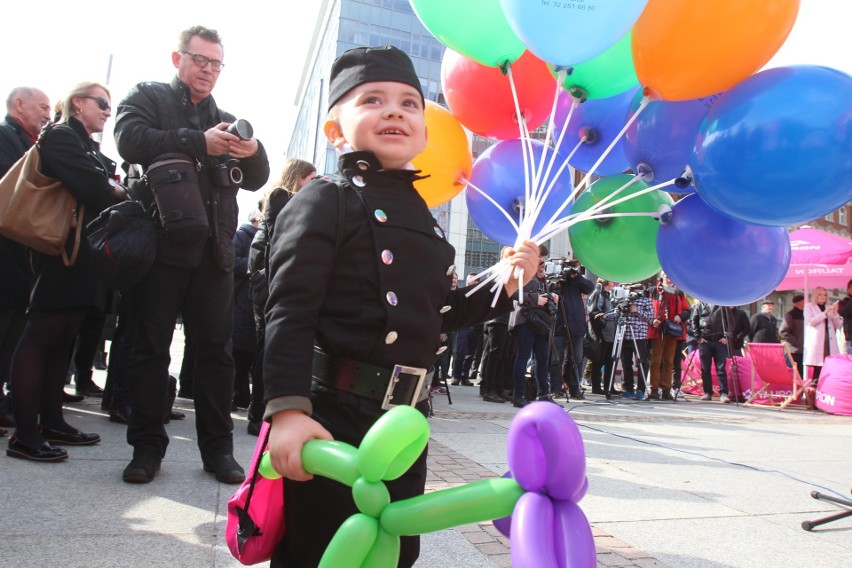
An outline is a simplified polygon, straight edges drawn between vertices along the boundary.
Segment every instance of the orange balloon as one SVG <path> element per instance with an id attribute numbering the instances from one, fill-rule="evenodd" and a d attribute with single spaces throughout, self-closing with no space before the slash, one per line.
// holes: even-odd
<path id="1" fill-rule="evenodd" d="M 800 0 L 721 0 L 707 1 L 685 0 L 650 0 L 633 28 L 632 49 L 635 70 L 641 84 L 663 99 L 673 101 L 686 100 L 709 96 L 732 87 L 764 66 L 783 44 L 793 27 L 799 8 Z"/>
<path id="2" fill-rule="evenodd" d="M 446 109 L 431 101 L 426 101 L 425 118 L 428 135 L 427 147 L 412 161 L 413 167 L 429 177 L 415 182 L 414 186 L 430 208 L 437 206 L 450 200 L 461 192 L 467 184 L 461 180 L 470 178 L 472 168 L 472 156 L 468 139 L 463 128 L 457 119 Z"/>

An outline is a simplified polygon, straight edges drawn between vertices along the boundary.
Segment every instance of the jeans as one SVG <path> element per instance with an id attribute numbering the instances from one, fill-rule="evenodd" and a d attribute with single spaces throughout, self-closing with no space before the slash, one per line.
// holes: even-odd
<path id="1" fill-rule="evenodd" d="M 566 385 L 567 383 L 570 395 L 577 396 L 581 394 L 580 384 L 583 371 L 583 365 L 584 361 L 583 352 L 583 335 L 580 331 L 565 338 L 564 363 L 562 370 L 562 377 Z"/>
<path id="2" fill-rule="evenodd" d="M 727 346 L 718 341 L 709 341 L 704 343 L 699 343 L 699 351 L 702 369 L 702 377 L 703 389 L 705 394 L 712 394 L 712 383 L 711 360 L 715 365 L 720 388 L 720 394 L 728 394 L 728 388 L 726 370 Z"/>
<path id="3" fill-rule="evenodd" d="M 535 356 L 536 373 L 534 373 L 537 383 L 537 397 L 546 396 L 549 392 L 549 378 L 548 369 L 550 345 L 548 336 L 535 334 L 525 322 L 514 327 L 517 352 L 513 368 L 513 397 L 517 399 L 525 398 L 525 385 L 526 365 L 531 355 Z"/>

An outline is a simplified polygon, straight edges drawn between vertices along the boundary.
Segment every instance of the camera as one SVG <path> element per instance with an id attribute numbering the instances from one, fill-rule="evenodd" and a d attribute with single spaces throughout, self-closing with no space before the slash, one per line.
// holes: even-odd
<path id="1" fill-rule="evenodd" d="M 243 173 L 239 165 L 239 159 L 232 158 L 220 163 L 213 165 L 211 169 L 212 180 L 215 186 L 222 187 L 238 187 L 242 185 L 243 181 Z"/>
<path id="2" fill-rule="evenodd" d="M 575 259 L 569 260 L 557 258 L 552 258 L 545 263 L 545 277 L 552 282 L 560 282 L 575 278 L 585 273 L 585 268 Z"/>
<path id="3" fill-rule="evenodd" d="M 644 289 L 643 284 L 622 284 L 611 289 L 610 294 L 611 298 L 620 314 L 625 315 L 631 312 L 634 306 L 633 302 L 642 296 Z"/>
<path id="4" fill-rule="evenodd" d="M 243 119 L 237 119 L 227 127 L 226 131 L 231 134 L 238 136 L 242 140 L 250 140 L 253 136 L 253 128 L 247 120 Z"/>

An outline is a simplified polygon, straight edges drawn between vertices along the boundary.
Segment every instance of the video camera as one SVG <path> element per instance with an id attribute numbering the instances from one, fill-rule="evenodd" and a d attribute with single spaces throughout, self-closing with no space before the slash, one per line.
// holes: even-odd
<path id="1" fill-rule="evenodd" d="M 552 282 L 563 282 L 569 279 L 575 278 L 585 273 L 585 268 L 575 259 L 568 260 L 568 259 L 553 258 L 545 262 L 545 277 Z"/>
<path id="2" fill-rule="evenodd" d="M 622 284 L 612 288 L 610 292 L 610 296 L 620 314 L 625 315 L 635 310 L 630 309 L 635 307 L 633 302 L 642 296 L 644 289 L 643 284 Z"/>

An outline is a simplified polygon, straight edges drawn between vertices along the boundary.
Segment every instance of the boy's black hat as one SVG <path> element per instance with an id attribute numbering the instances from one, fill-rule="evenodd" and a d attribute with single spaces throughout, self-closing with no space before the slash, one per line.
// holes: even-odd
<path id="1" fill-rule="evenodd" d="M 373 82 L 397 82 L 406 84 L 415 88 L 423 99 L 422 87 L 411 60 L 405 52 L 391 45 L 377 47 L 359 47 L 348 50 L 338 57 L 332 65 L 330 77 L 329 98 L 329 110 L 333 107 L 342 97 L 352 89 L 364 83 Z"/>

